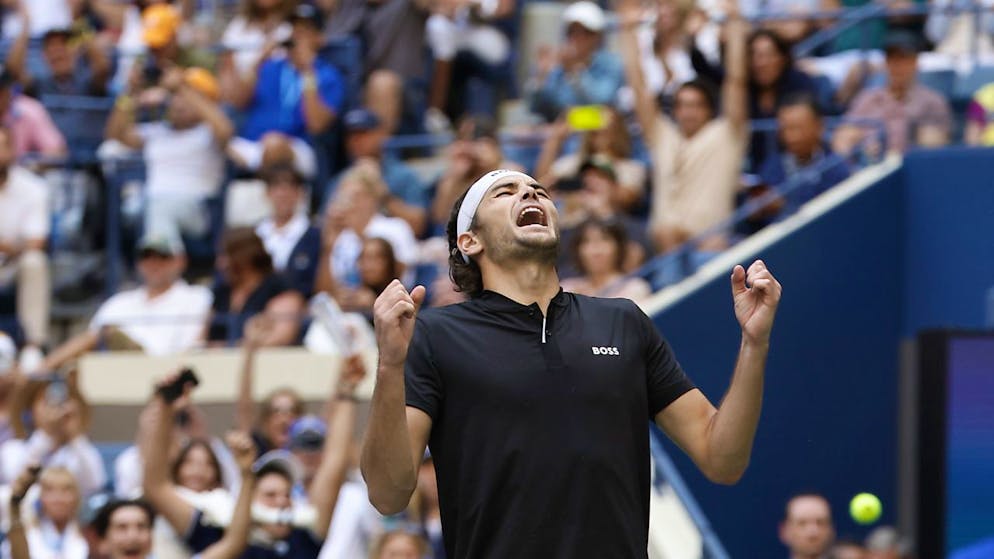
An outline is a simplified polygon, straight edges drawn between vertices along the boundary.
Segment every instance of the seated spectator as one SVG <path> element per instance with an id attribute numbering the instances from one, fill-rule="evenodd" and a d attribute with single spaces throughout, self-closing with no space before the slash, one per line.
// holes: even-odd
<path id="1" fill-rule="evenodd" d="M 322 230 L 323 243 L 322 258 L 318 271 L 317 289 L 335 295 L 340 287 L 351 288 L 359 286 L 358 261 L 363 239 L 376 237 L 385 239 L 391 244 L 403 279 L 412 280 L 411 273 L 417 257 L 417 242 L 407 222 L 397 217 L 388 217 L 380 212 L 380 202 L 388 190 L 374 163 L 363 161 L 343 176 L 334 197 L 328 205 Z"/>
<path id="2" fill-rule="evenodd" d="M 326 439 L 320 464 L 309 487 L 307 504 L 294 503 L 291 490 L 299 480 L 298 468 L 286 451 L 273 451 L 252 462 L 239 453 L 243 474 L 254 474 L 254 483 L 243 483 L 240 498 L 250 491 L 254 518 L 271 518 L 253 523 L 255 530 L 246 550 L 246 557 L 316 557 L 328 532 L 337 498 L 349 464 L 348 449 L 355 426 L 356 406 L 354 391 L 363 371 L 357 376 L 342 376 L 331 397 L 327 421 L 332 428 Z M 149 443 L 143 447 L 145 469 L 144 486 L 146 496 L 177 533 L 185 534 L 187 544 L 194 553 L 199 553 L 227 535 L 223 528 L 206 523 L 202 511 L 181 498 L 167 476 L 164 452 L 176 408 L 156 395 L 142 414 L 141 429 Z M 311 508 L 313 514 L 306 514 L 305 508 Z M 177 402 L 184 405 L 186 396 Z M 295 519 L 287 523 L 284 518 Z"/>
<path id="3" fill-rule="evenodd" d="M 374 301 L 392 281 L 402 277 L 404 268 L 395 256 L 393 247 L 389 241 L 379 237 L 370 237 L 362 239 L 362 247 L 356 263 L 359 279 L 359 285 L 355 287 L 338 286 L 333 295 L 343 311 L 360 313 L 372 324 L 372 309 Z"/>
<path id="4" fill-rule="evenodd" d="M 716 95 L 705 82 L 693 81 L 683 84 L 676 93 L 672 120 L 660 111 L 645 85 L 639 62 L 636 29 L 642 16 L 635 2 L 625 2 L 619 8 L 619 19 L 623 28 L 622 38 L 628 80 L 635 94 L 637 115 L 652 159 L 654 174 L 653 203 L 650 220 L 651 233 L 658 249 L 666 252 L 718 225 L 732 215 L 735 192 L 745 152 L 748 129 L 746 61 L 746 35 L 749 25 L 736 13 L 730 13 L 726 29 L 728 35 L 726 57 L 728 64 L 721 97 L 723 115 L 718 116 Z M 718 234 L 703 240 L 697 248 L 703 250 L 721 249 L 725 244 L 724 235 Z"/>
<path id="5" fill-rule="evenodd" d="M 28 492 L 28 487 L 22 487 L 29 482 L 32 486 L 36 475 L 39 489 L 32 519 L 23 518 L 21 525 L 31 559 L 88 559 L 90 550 L 76 520 L 76 514 L 82 501 L 80 491 L 74 475 L 63 467 L 49 467 L 39 472 L 30 468 L 15 480 L 12 490 L 11 514 L 22 519 L 21 504 L 15 496 L 22 500 Z M 12 540 L 3 542 L 2 555 L 4 559 L 12 559 Z"/>
<path id="6" fill-rule="evenodd" d="M 450 116 L 466 113 L 495 113 L 497 109 L 495 96 L 477 94 L 480 98 L 467 97 L 466 84 L 471 78 L 486 82 L 494 89 L 500 71 L 510 57 L 511 47 L 508 36 L 494 24 L 513 15 L 516 0 L 499 0 L 491 2 L 439 3 L 427 22 L 427 43 L 434 59 L 429 94 L 429 105 L 425 117 L 425 127 L 431 134 L 450 130 Z M 455 93 L 456 99 L 450 99 L 450 92 Z"/>
<path id="7" fill-rule="evenodd" d="M 890 153 L 903 153 L 912 145 L 931 147 L 945 145 L 949 140 L 951 124 L 951 112 L 947 100 L 939 93 L 917 82 L 917 65 L 919 42 L 915 36 L 902 31 L 892 33 L 887 37 L 885 48 L 888 83 L 884 86 L 864 91 L 857 96 L 845 116 L 849 119 L 861 119 L 882 121 L 886 135 L 886 151 Z M 839 125 L 832 139 L 834 151 L 846 155 L 850 154 L 872 129 L 861 123 Z"/>
<path id="8" fill-rule="evenodd" d="M 994 83 L 982 87 L 974 93 L 966 110 L 966 120 L 964 134 L 964 142 L 969 145 L 978 146 L 994 146 Z"/>
<path id="9" fill-rule="evenodd" d="M 247 322 L 244 341 L 242 345 L 243 358 L 239 381 L 239 390 L 235 410 L 235 424 L 239 430 L 251 433 L 258 455 L 262 456 L 272 450 L 282 449 L 288 447 L 290 427 L 304 415 L 304 403 L 300 395 L 290 387 L 278 388 L 272 391 L 257 405 L 253 393 L 255 359 L 258 352 L 272 336 L 274 321 L 261 316 Z"/>
<path id="10" fill-rule="evenodd" d="M 624 268 L 628 243 L 624 227 L 617 222 L 592 219 L 584 222 L 573 232 L 570 247 L 570 255 L 580 276 L 562 280 L 563 290 L 593 297 L 627 298 L 638 302 L 651 294 L 651 288 L 647 282 L 640 278 L 626 276 Z"/>
<path id="11" fill-rule="evenodd" d="M 571 106 L 595 104 L 613 104 L 624 79 L 622 64 L 616 56 L 604 48 L 603 42 L 606 23 L 606 17 L 600 7 L 588 0 L 582 0 L 568 6 L 562 15 L 565 32 L 565 42 L 555 51 L 547 48 L 539 53 L 535 75 L 528 89 L 531 110 L 551 122 Z"/>
<path id="12" fill-rule="evenodd" d="M 450 145 L 446 154 L 449 162 L 446 166 L 446 171 L 438 182 L 431 210 L 434 236 L 444 235 L 444 228 L 454 203 L 480 176 L 494 169 L 507 169 L 525 171 L 521 166 L 504 158 L 497 133 L 497 123 L 485 116 L 466 116 L 459 122 L 455 141 Z"/>
<path id="13" fill-rule="evenodd" d="M 817 93 L 814 81 L 805 73 L 795 68 L 789 44 L 773 31 L 766 29 L 758 29 L 751 34 L 748 41 L 749 73 L 749 118 L 754 119 L 770 119 L 776 117 L 778 109 L 787 97 L 793 95 L 806 94 L 816 99 Z M 775 144 L 775 132 L 763 132 L 757 131 L 752 134 L 750 142 L 749 157 L 752 166 L 756 166 L 773 154 L 769 148 Z"/>
<path id="14" fill-rule="evenodd" d="M 209 233 L 211 225 L 206 201 L 218 193 L 224 177 L 224 147 L 233 134 L 233 125 L 220 107 L 217 82 L 208 71 L 197 68 L 182 70 L 173 68 L 164 76 L 162 84 L 171 94 L 164 121 L 139 124 L 135 122 L 136 105 L 132 97 L 141 94 L 135 91 L 119 97 L 107 126 L 107 136 L 133 149 L 142 149 L 146 167 L 145 206 L 145 235 L 178 238 L 183 234 L 200 239 Z"/>
<path id="15" fill-rule="evenodd" d="M 143 350 L 147 355 L 166 356 L 186 352 L 197 346 L 203 325 L 211 307 L 211 292 L 204 287 L 188 284 L 182 277 L 187 262 L 182 243 L 176 238 L 146 236 L 139 244 L 137 270 L 143 282 L 142 287 L 117 293 L 105 301 L 94 314 L 86 331 L 71 338 L 50 353 L 43 364 L 42 370 L 54 370 L 103 344 L 110 350 Z"/>
<path id="16" fill-rule="evenodd" d="M 57 467 L 43 469 L 36 465 L 28 466 L 10 485 L 9 501 L 3 503 L 9 528 L 2 545 L 2 556 L 6 559 L 56 558 L 83 559 L 89 557 L 89 546 L 76 520 L 76 512 L 82 500 L 75 478 L 65 468 Z"/>
<path id="17" fill-rule="evenodd" d="M 313 5 L 301 4 L 292 15 L 292 34 L 286 51 L 260 60 L 255 71 L 242 75 L 231 66 L 224 68 L 223 80 L 232 85 L 227 101 L 245 113 L 238 135 L 229 146 L 229 154 L 242 167 L 255 170 L 278 163 L 290 163 L 307 178 L 314 177 L 318 169 L 316 155 L 308 141 L 309 136 L 321 134 L 330 128 L 342 106 L 345 92 L 343 80 L 337 70 L 329 63 L 317 57 L 322 41 L 323 17 Z"/>
<path id="18" fill-rule="evenodd" d="M 255 230 L 272 258 L 275 270 L 284 275 L 292 287 L 307 298 L 313 292 L 321 245 L 321 233 L 319 228 L 312 225 L 305 209 L 307 191 L 304 178 L 290 165 L 278 165 L 266 170 L 263 174 L 266 184 L 266 194 L 272 210 L 271 216 L 262 221 Z"/>
<path id="19" fill-rule="evenodd" d="M 679 86 L 696 78 L 697 74 L 693 66 L 689 47 L 696 39 L 695 35 L 687 33 L 691 18 L 696 7 L 691 3 L 674 0 L 657 0 L 647 15 L 655 20 L 655 29 L 641 29 L 639 35 L 642 68 L 649 94 L 661 100 L 663 107 L 672 106 L 672 99 Z"/>
<path id="20" fill-rule="evenodd" d="M 382 535 L 374 545 L 369 555 L 369 559 L 419 559 L 425 557 L 431 549 L 423 537 L 419 535 L 401 530 L 395 530 Z"/>
<path id="21" fill-rule="evenodd" d="M 835 536 L 830 505 L 822 495 L 811 493 L 802 493 L 789 498 L 785 508 L 785 515 L 779 527 L 779 536 L 782 543 L 788 548 L 791 559 L 818 559 L 825 556 L 829 549 Z"/>
<path id="22" fill-rule="evenodd" d="M 276 46 L 289 40 L 292 34 L 292 27 L 287 21 L 295 6 L 295 0 L 241 0 L 239 14 L 228 23 L 220 42 L 223 47 L 228 50 L 230 55 L 223 63 L 234 63 L 234 69 L 243 75 L 252 72 L 263 58 L 267 57 L 270 51 Z"/>
<path id="23" fill-rule="evenodd" d="M 407 222 L 416 235 L 423 235 L 427 229 L 430 200 L 428 190 L 416 173 L 393 153 L 384 150 L 384 144 L 389 136 L 388 128 L 375 113 L 367 109 L 360 108 L 347 112 L 343 122 L 346 132 L 346 151 L 352 163 L 350 167 L 339 173 L 329 185 L 324 197 L 325 203 L 333 196 L 341 180 L 360 161 L 370 161 L 375 162 L 388 189 L 384 194 L 382 202 L 383 208 L 388 215 L 400 218 Z"/>
<path id="24" fill-rule="evenodd" d="M 631 208 L 644 198 L 647 169 L 643 162 L 631 158 L 632 140 L 623 116 L 616 109 L 604 108 L 604 124 L 602 128 L 583 132 L 579 150 L 574 153 L 560 155 L 563 146 L 570 134 L 574 133 L 565 121 L 560 121 L 551 127 L 551 132 L 543 145 L 536 168 L 536 175 L 542 184 L 553 186 L 561 180 L 577 180 L 581 165 L 595 156 L 609 161 L 616 174 L 620 188 L 617 202 L 626 210 Z"/>
<path id="25" fill-rule="evenodd" d="M 11 483 L 30 465 L 40 465 L 44 468 L 64 467 L 74 476 L 83 495 L 89 495 L 104 487 L 106 476 L 100 455 L 86 435 L 89 419 L 89 407 L 79 390 L 75 378 L 66 380 L 59 378 L 44 380 L 30 379 L 15 396 L 12 416 L 17 437 L 4 443 L 0 448 L 0 482 Z"/>
<path id="26" fill-rule="evenodd" d="M 9 70 L 3 69 L 0 73 L 0 121 L 5 129 L 3 142 L 8 143 L 13 150 L 11 157 L 15 160 L 29 154 L 50 157 L 59 157 L 68 153 L 65 140 L 46 110 L 39 101 L 17 92 L 14 88 L 15 78 Z"/>
<path id="27" fill-rule="evenodd" d="M 300 316 L 304 308 L 304 300 L 300 293 L 293 289 L 284 277 L 275 272 L 272 261 L 261 240 L 251 228 L 236 228 L 225 232 L 221 242 L 221 253 L 218 259 L 220 277 L 213 289 L 212 313 L 206 333 L 206 339 L 212 344 L 237 342 L 242 339 L 246 322 L 255 315 L 264 314 L 273 321 L 273 326 L 266 339 L 262 341 L 263 346 L 282 346 L 294 344 L 298 339 Z"/>
<path id="28" fill-rule="evenodd" d="M 29 39 L 24 33 L 14 43 L 6 61 L 6 67 L 18 80 L 28 93 L 36 97 L 44 95 L 107 96 L 107 84 L 111 74 L 111 62 L 93 32 L 83 33 L 70 27 L 48 30 L 42 37 L 41 47 L 46 73 L 38 75 L 32 75 L 26 65 L 27 50 Z"/>
<path id="29" fill-rule="evenodd" d="M 26 348 L 22 349 L 22 362 L 31 371 L 41 361 L 41 348 L 48 342 L 49 310 L 51 302 L 50 280 L 46 250 L 50 227 L 48 203 L 48 185 L 40 178 L 16 164 L 16 130 L 8 125 L 0 125 L 0 290 L 16 289 L 17 317 L 26 338 Z"/>
<path id="30" fill-rule="evenodd" d="M 750 190 L 750 196 L 758 196 L 783 185 L 791 190 L 781 200 L 766 210 L 771 214 L 753 219 L 753 224 L 761 228 L 780 216 L 786 216 L 795 212 L 802 205 L 849 177 L 849 170 L 845 160 L 835 155 L 828 144 L 823 140 L 824 128 L 820 112 L 811 98 L 803 95 L 786 99 L 781 105 L 777 115 L 779 133 L 782 152 L 768 157 L 759 168 L 760 186 Z"/>

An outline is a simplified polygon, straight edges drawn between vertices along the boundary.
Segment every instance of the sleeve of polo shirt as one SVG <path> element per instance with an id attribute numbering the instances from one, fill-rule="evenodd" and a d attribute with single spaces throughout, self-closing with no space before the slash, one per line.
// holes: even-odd
<path id="1" fill-rule="evenodd" d="M 648 416 L 650 420 L 671 403 L 681 396 L 695 387 L 678 362 L 670 346 L 660 333 L 649 317 L 639 309 L 635 307 L 640 323 L 640 328 L 643 334 L 646 363 L 646 378 L 649 409 Z"/>
<path id="2" fill-rule="evenodd" d="M 405 381 L 406 405 L 420 409 L 429 415 L 434 422 L 440 409 L 442 400 L 442 392 L 441 379 L 434 360 L 424 321 L 418 317 L 416 321 L 413 336 L 409 346 L 405 369 Z"/>

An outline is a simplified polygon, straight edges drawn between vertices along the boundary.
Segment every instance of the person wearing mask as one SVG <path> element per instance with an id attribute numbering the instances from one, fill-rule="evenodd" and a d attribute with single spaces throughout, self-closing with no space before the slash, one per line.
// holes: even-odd
<path id="1" fill-rule="evenodd" d="M 786 504 L 784 517 L 779 527 L 779 536 L 781 541 L 788 549 L 790 559 L 824 559 L 834 539 L 835 535 L 830 505 L 822 495 L 811 493 L 803 493 L 791 497 Z"/>
<path id="2" fill-rule="evenodd" d="M 266 186 L 266 194 L 272 213 L 257 226 L 255 230 L 272 259 L 275 270 L 284 276 L 293 288 L 306 297 L 313 293 L 321 245 L 321 233 L 319 228 L 311 224 L 304 208 L 307 192 L 305 179 L 292 165 L 280 164 L 267 169 L 262 173 Z"/>
<path id="3" fill-rule="evenodd" d="M 607 19 L 602 9 L 596 4 L 588 0 L 583 0 L 570 4 L 563 13 L 565 41 L 556 51 L 547 48 L 539 53 L 535 75 L 527 86 L 530 109 L 540 115 L 548 122 L 553 122 L 569 107 L 578 105 L 613 104 L 624 79 L 622 64 L 615 55 L 604 48 L 603 42 Z"/>

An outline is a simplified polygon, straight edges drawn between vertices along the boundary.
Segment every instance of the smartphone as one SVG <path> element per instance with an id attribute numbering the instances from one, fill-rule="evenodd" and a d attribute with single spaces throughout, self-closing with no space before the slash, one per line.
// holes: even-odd
<path id="1" fill-rule="evenodd" d="M 192 384 L 194 387 L 199 385 L 199 379 L 191 367 L 187 367 L 182 370 L 180 374 L 172 383 L 160 387 L 157 392 L 163 399 L 167 403 L 171 403 L 178 399 L 183 394 L 184 388 L 187 384 Z"/>
<path id="2" fill-rule="evenodd" d="M 567 123 L 572 130 L 579 132 L 584 132 L 604 129 L 607 123 L 607 109 L 602 105 L 584 105 L 572 107 L 567 111 L 566 117 Z"/>

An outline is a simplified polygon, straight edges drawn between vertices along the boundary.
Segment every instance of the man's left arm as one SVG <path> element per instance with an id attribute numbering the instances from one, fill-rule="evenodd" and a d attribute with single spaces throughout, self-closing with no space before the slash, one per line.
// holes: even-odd
<path id="1" fill-rule="evenodd" d="M 732 292 L 736 317 L 742 329 L 742 339 L 738 357 L 729 388 L 717 410 L 700 390 L 690 390 L 655 415 L 656 422 L 670 438 L 684 450 L 710 481 L 725 484 L 734 484 L 742 477 L 748 465 L 761 410 L 765 365 L 768 352 L 770 334 L 781 293 L 781 286 L 761 260 L 756 260 L 747 271 L 736 265 L 731 277 Z"/>
<path id="2" fill-rule="evenodd" d="M 301 101 L 304 119 L 308 133 L 314 135 L 322 133 L 332 125 L 336 115 L 336 108 L 341 105 L 342 83 L 327 72 L 322 72 L 319 66 L 315 63 L 316 53 L 309 52 L 297 56 L 305 61 L 301 63 Z"/>

